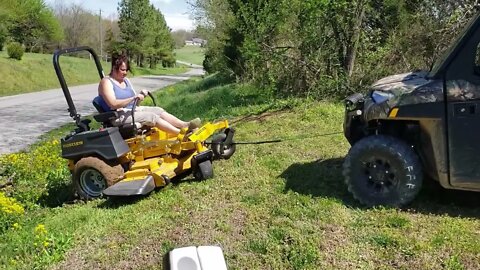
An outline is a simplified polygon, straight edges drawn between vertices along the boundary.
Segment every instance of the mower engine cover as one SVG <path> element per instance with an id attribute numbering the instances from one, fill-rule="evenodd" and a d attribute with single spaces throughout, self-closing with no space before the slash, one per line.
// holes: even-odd
<path id="1" fill-rule="evenodd" d="M 100 130 L 95 130 L 83 132 L 68 136 L 61 140 L 62 157 L 67 159 L 74 160 L 78 159 L 84 156 L 88 156 L 97 155 L 106 160 L 111 160 L 119 158 L 129 152 L 129 147 L 122 137 L 117 127 L 111 127 Z"/>

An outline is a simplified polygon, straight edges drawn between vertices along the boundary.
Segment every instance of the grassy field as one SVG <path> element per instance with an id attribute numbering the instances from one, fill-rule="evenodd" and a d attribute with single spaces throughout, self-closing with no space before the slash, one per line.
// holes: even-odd
<path id="1" fill-rule="evenodd" d="M 168 252 L 172 248 L 195 245 L 220 245 L 223 249 L 229 269 L 480 269 L 480 216 L 478 193 L 447 191 L 432 183 L 427 184 L 413 204 L 404 209 L 366 209 L 357 204 L 348 193 L 341 176 L 341 165 L 349 146 L 341 134 L 323 136 L 341 130 L 343 111 L 341 104 L 306 100 L 274 100 L 269 94 L 247 85 L 222 85 L 212 76 L 205 81 L 185 83 L 156 94 L 162 106 L 171 112 L 186 119 L 200 116 L 205 120 L 228 118 L 236 129 L 236 141 L 255 141 L 281 138 L 287 140 L 283 143 L 263 145 L 238 145 L 236 154 L 230 159 L 214 163 L 215 178 L 199 182 L 187 177 L 181 181 L 158 190 L 146 197 L 127 200 L 98 200 L 89 202 L 67 201 L 60 207 L 39 206 L 27 211 L 25 220 L 0 236 L 0 267 L 10 269 L 160 269 Z M 67 131 L 63 128 L 44 137 L 44 141 L 51 141 Z M 61 195 L 58 189 L 51 189 L 51 195 Z"/>
<path id="2" fill-rule="evenodd" d="M 205 56 L 204 53 L 204 49 L 198 46 L 185 46 L 183 47 L 175 50 L 175 52 L 177 60 L 178 60 L 199 65 L 202 65 Z"/>
<path id="3" fill-rule="evenodd" d="M 5 51 L 0 51 L 0 74 L 2 74 L 2 86 L 0 89 L 0 96 L 5 96 L 56 88 L 60 87 L 53 65 L 53 56 L 45 54 L 36 54 L 26 53 L 21 61 L 10 59 Z M 67 82 L 70 85 L 78 85 L 97 82 L 100 80 L 93 60 L 84 59 L 64 56 L 60 56 L 60 61 L 61 67 Z M 154 70 L 139 68 L 135 68 L 135 76 L 155 74 L 153 75 L 176 74 L 186 72 L 187 68 L 183 67 L 166 69 L 159 67 Z M 110 68 L 110 63 L 102 63 L 105 72 L 109 72 Z"/>

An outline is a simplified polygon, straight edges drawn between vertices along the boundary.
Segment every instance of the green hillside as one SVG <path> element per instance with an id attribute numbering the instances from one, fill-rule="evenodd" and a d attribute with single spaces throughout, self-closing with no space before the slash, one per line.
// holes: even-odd
<path id="1" fill-rule="evenodd" d="M 40 54 L 26 53 L 20 61 L 8 58 L 6 51 L 0 51 L 0 74 L 2 74 L 2 86 L 0 89 L 0 96 L 5 96 L 37 91 L 56 88 L 60 87 L 53 65 L 53 56 L 49 54 Z M 68 85 L 78 85 L 90 83 L 95 83 L 99 81 L 99 77 L 93 60 L 64 56 L 60 56 L 60 64 Z M 160 75 L 167 74 L 176 74 L 185 72 L 188 69 L 184 67 L 166 69 L 159 66 L 155 70 L 140 68 L 135 69 L 135 76 L 146 74 Z M 105 72 L 109 72 L 110 68 L 110 63 L 102 63 Z"/>
<path id="2" fill-rule="evenodd" d="M 198 46 L 185 46 L 183 47 L 175 50 L 175 52 L 177 60 L 199 65 L 202 65 L 203 61 L 205 57 L 205 49 Z"/>

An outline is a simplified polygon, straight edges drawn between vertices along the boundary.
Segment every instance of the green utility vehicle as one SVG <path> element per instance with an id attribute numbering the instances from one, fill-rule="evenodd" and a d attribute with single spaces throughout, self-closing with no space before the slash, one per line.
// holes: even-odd
<path id="1" fill-rule="evenodd" d="M 415 72 L 391 76 L 380 80 L 373 84 L 368 94 L 354 94 L 346 99 L 346 109 L 344 127 L 345 136 L 352 146 L 343 164 L 343 172 L 348 189 L 358 201 L 368 206 L 384 205 L 397 207 L 407 204 L 412 201 L 421 189 L 425 175 L 439 182 L 444 188 L 474 191 L 480 191 L 480 16 L 476 15 L 467 26 L 443 57 L 439 59 L 429 72 Z"/>

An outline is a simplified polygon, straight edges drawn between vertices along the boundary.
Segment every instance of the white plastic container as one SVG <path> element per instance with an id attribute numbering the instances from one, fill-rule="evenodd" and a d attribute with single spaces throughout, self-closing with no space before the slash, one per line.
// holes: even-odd
<path id="1" fill-rule="evenodd" d="M 217 246 L 204 246 L 196 247 L 192 246 L 190 247 L 178 248 L 171 251 L 169 255 L 170 263 L 170 269 L 173 270 L 227 270 L 227 268 L 223 253 L 221 248 Z"/>

